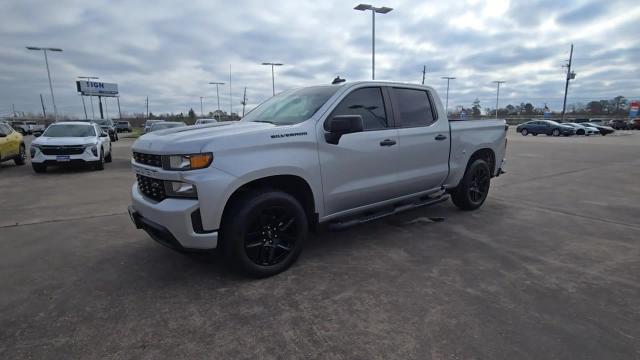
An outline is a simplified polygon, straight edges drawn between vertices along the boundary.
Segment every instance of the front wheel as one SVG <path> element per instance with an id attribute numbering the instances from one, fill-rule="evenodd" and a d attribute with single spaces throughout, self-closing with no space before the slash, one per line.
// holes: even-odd
<path id="1" fill-rule="evenodd" d="M 488 163 L 483 159 L 476 159 L 470 164 L 458 186 L 450 192 L 453 203 L 459 208 L 463 210 L 474 210 L 480 207 L 484 202 L 488 194 L 490 186 L 491 171 Z"/>
<path id="2" fill-rule="evenodd" d="M 308 226 L 306 214 L 299 202 L 292 195 L 276 190 L 263 190 L 261 191 L 249 191 L 235 200 L 228 216 L 223 220 L 221 236 L 222 244 L 227 259 L 231 265 L 243 273 L 256 278 L 272 276 L 285 270 L 293 264 L 301 252 L 307 236 Z"/>
<path id="3" fill-rule="evenodd" d="M 555 129 L 552 131 L 552 135 L 557 137 L 558 136 L 560 135 L 560 131 L 559 129 Z"/>
<path id="4" fill-rule="evenodd" d="M 104 170 L 104 164 L 105 160 L 104 155 L 104 151 L 101 147 L 100 152 L 100 159 L 94 163 L 93 168 L 94 166 L 94 170 Z"/>
<path id="5" fill-rule="evenodd" d="M 529 133 L 527 129 L 523 129 L 522 128 L 521 133 L 523 136 L 527 136 Z"/>
<path id="6" fill-rule="evenodd" d="M 19 148 L 19 152 L 16 158 L 14 158 L 14 161 L 16 165 L 24 165 L 26 161 L 26 156 L 25 145 L 23 144 L 21 144 Z"/>

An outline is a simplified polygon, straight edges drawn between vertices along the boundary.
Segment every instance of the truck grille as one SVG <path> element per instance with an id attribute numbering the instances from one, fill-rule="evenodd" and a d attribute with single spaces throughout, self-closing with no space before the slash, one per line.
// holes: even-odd
<path id="1" fill-rule="evenodd" d="M 137 180 L 138 188 L 143 195 L 157 201 L 161 201 L 166 198 L 166 194 L 164 188 L 164 181 L 145 176 L 137 174 Z"/>
<path id="2" fill-rule="evenodd" d="M 160 155 L 148 154 L 136 152 L 133 152 L 133 157 L 135 161 L 135 162 L 146 165 L 157 167 L 162 167 L 162 160 Z"/>
<path id="3" fill-rule="evenodd" d="M 48 146 L 40 146 L 41 152 L 45 155 L 75 155 L 82 154 L 85 149 L 85 145 L 77 145 L 55 146 L 52 145 Z"/>

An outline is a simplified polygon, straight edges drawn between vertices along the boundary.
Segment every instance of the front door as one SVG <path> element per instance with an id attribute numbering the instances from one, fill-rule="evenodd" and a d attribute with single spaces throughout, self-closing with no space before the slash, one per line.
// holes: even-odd
<path id="1" fill-rule="evenodd" d="M 337 145 L 327 143 L 324 138 L 325 129 L 323 124 L 319 124 L 319 137 L 318 142 L 326 215 L 333 214 L 390 199 L 398 195 L 399 189 L 395 184 L 396 180 L 398 144 L 397 130 L 393 128 L 390 120 L 391 110 L 380 87 L 365 87 L 353 90 L 345 96 L 326 119 L 339 115 L 360 115 L 363 119 L 364 131 L 343 135 Z"/>

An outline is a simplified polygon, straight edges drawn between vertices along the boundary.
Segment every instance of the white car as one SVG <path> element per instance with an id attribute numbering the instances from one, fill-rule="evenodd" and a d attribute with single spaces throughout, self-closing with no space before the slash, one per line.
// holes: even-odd
<path id="1" fill-rule="evenodd" d="M 596 135 L 600 133 L 598 129 L 584 124 L 576 123 L 566 123 L 566 125 L 573 126 L 576 130 L 576 134 L 579 135 L 584 135 L 588 136 L 592 135 Z"/>
<path id="2" fill-rule="evenodd" d="M 194 125 L 208 124 L 212 123 L 216 123 L 219 122 L 215 119 L 207 118 L 202 118 L 204 119 L 200 119 L 196 120 L 195 124 Z"/>
<path id="3" fill-rule="evenodd" d="M 108 134 L 101 129 L 97 124 L 85 122 L 58 122 L 51 125 L 31 143 L 30 152 L 32 167 L 36 173 L 45 172 L 48 165 L 55 165 L 73 163 L 91 164 L 96 170 L 103 170 L 105 162 L 112 162 L 111 143 Z"/>

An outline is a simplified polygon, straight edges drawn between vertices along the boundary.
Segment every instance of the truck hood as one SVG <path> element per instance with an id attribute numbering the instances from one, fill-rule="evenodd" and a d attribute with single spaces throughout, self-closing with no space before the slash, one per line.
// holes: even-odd
<path id="1" fill-rule="evenodd" d="M 143 135 L 135 141 L 132 147 L 134 151 L 138 151 L 161 154 L 180 154 L 197 153 L 201 151 L 202 147 L 213 141 L 217 138 L 263 131 L 277 126 L 267 123 L 230 121 L 215 123 L 198 125 L 174 128 L 156 131 Z"/>
<path id="2" fill-rule="evenodd" d="M 38 145 L 83 145 L 92 143 L 96 143 L 96 136 L 82 137 L 44 137 L 42 136 L 35 139 L 31 144 Z"/>

